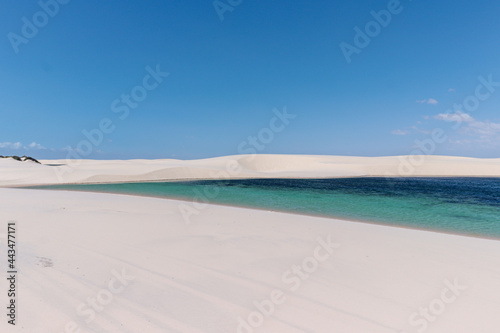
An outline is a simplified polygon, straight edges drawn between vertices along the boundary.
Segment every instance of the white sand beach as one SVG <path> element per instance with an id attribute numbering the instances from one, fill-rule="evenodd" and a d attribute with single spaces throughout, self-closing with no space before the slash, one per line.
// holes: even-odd
<path id="1" fill-rule="evenodd" d="M 0 331 L 19 332 L 160 332 L 213 333 L 240 332 L 293 333 L 297 332 L 388 333 L 490 333 L 499 331 L 500 286 L 500 241 L 309 216 L 208 204 L 188 225 L 179 211 L 183 201 L 125 195 L 7 188 L 0 188 L 0 239 L 1 271 L 7 272 L 6 237 L 8 221 L 16 221 L 18 275 L 17 324 L 14 328 L 1 320 Z M 261 155 L 257 156 L 235 156 L 189 161 L 170 160 L 82 161 L 40 161 L 46 165 L 0 159 L 0 187 L 36 184 L 79 183 L 226 178 L 387 176 L 500 176 L 500 159 L 482 159 L 436 156 L 421 156 L 425 163 L 404 163 L 413 157 L 361 157 Z M 7 292 L 9 281 L 0 279 L 0 291 Z"/>

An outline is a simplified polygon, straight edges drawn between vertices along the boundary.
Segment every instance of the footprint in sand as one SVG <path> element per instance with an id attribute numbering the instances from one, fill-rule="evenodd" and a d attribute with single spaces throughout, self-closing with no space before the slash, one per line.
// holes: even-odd
<path id="1" fill-rule="evenodd" d="M 43 257 L 36 257 L 39 259 L 39 263 L 38 261 L 37 265 L 45 267 L 53 267 L 53 263 L 52 259 Z"/>

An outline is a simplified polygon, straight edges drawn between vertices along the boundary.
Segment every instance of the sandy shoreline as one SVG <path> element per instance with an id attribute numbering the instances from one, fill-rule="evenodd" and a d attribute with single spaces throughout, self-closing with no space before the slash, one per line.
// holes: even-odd
<path id="1" fill-rule="evenodd" d="M 500 325 L 497 310 L 500 306 L 500 241 L 369 223 L 221 205 L 206 205 L 187 224 L 180 211 L 184 201 L 131 195 L 10 188 L 0 188 L 1 254 L 5 258 L 7 221 L 16 221 L 18 249 L 18 324 L 15 332 L 194 332 L 279 333 L 283 332 L 410 333 L 421 331 L 436 333 L 495 332 Z M 188 162 L 185 168 L 177 161 L 86 161 L 55 183 L 102 181 L 156 180 L 161 176 L 178 177 L 211 176 L 212 172 L 231 171 L 227 163 L 243 166 L 237 175 L 246 177 L 307 176 L 362 176 L 378 174 L 384 168 L 391 170 L 398 158 L 291 157 L 270 159 L 269 155 L 250 163 L 240 156 Z M 0 161 L 0 186 L 8 186 L 49 183 L 57 177 L 51 167 L 12 161 Z M 489 160 L 431 157 L 428 164 L 415 171 L 416 175 L 430 174 L 441 175 L 453 165 L 458 165 L 451 177 L 474 168 L 476 176 L 498 172 L 499 160 Z M 7 279 L 0 279 L 0 290 L 7 291 Z M 7 272 L 7 260 L 0 260 L 0 269 Z M 2 331 L 7 330 L 5 319 L 0 325 Z"/>
<path id="2" fill-rule="evenodd" d="M 435 178 L 500 178 L 500 176 L 484 176 L 480 175 L 474 176 L 457 176 L 435 175 L 424 175 L 422 176 L 384 176 L 386 177 L 378 176 L 349 176 L 327 177 L 263 177 L 261 178 L 257 177 L 227 178 L 229 179 L 213 178 L 190 178 L 168 179 L 149 180 L 119 181 L 84 182 L 44 183 L 39 183 L 6 185 L 0 186 L 0 188 L 25 188 L 41 186 L 64 185 L 96 185 L 115 184 L 138 183 L 147 183 L 170 182 L 185 182 L 211 180 L 242 180 L 265 179 L 301 179 L 307 180 L 330 179 L 337 179 L 368 178 Z"/>
<path id="3" fill-rule="evenodd" d="M 439 229 L 430 229 L 413 226 L 402 225 L 386 223 L 378 221 L 360 220 L 338 216 L 333 216 L 300 212 L 296 211 L 289 211 L 277 209 L 269 209 L 260 207 L 252 206 L 221 203 L 216 203 L 214 202 L 209 205 L 218 206 L 240 208 L 258 210 L 270 212 L 276 212 L 312 217 L 347 221 L 357 223 L 373 224 L 382 226 L 415 230 L 442 233 L 452 235 L 461 236 L 500 241 L 500 238 L 490 236 L 455 232 L 449 230 Z M 94 193 L 115 194 L 130 196 L 136 196 L 148 198 L 164 199 L 168 200 L 177 201 L 184 203 L 192 203 L 193 201 L 185 198 L 175 197 L 169 197 L 129 193 L 118 193 L 105 191 L 79 190 L 51 189 L 49 191 L 57 191 L 80 192 Z M 33 186 L 31 185 L 25 185 L 21 186 L 12 186 L 7 188 L 20 189 Z M 82 184 L 67 184 L 70 185 L 84 185 Z M 45 190 L 43 189 L 33 189 L 36 190 Z"/>

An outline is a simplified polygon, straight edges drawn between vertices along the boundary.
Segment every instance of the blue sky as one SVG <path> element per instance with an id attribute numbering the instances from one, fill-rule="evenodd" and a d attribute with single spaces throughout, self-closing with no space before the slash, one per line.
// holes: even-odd
<path id="1" fill-rule="evenodd" d="M 72 157 L 104 159 L 151 158 L 195 159 L 254 151 L 260 153 L 379 156 L 418 153 L 499 158 L 500 138 L 500 33 L 500 3 L 493 1 L 301 1 L 297 0 L 260 2 L 244 0 L 198 1 L 99 1 L 5 1 L 0 4 L 0 120 L 0 154 L 29 155 L 38 158 L 59 158 Z M 445 141 L 432 139 L 435 130 L 442 130 Z M 281 120 L 284 113 L 295 116 Z M 353 52 L 345 56 L 346 45 Z"/>

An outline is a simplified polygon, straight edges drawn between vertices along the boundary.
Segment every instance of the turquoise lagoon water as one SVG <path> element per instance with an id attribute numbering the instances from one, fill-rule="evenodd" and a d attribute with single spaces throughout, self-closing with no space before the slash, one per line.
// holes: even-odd
<path id="1" fill-rule="evenodd" d="M 466 234 L 500 238 L 500 179 L 494 178 L 343 178 L 341 179 L 263 179 L 241 180 L 218 180 L 106 184 L 72 185 L 40 186 L 36 188 L 118 193 L 206 201 L 214 203 L 242 206 L 365 221 Z"/>

